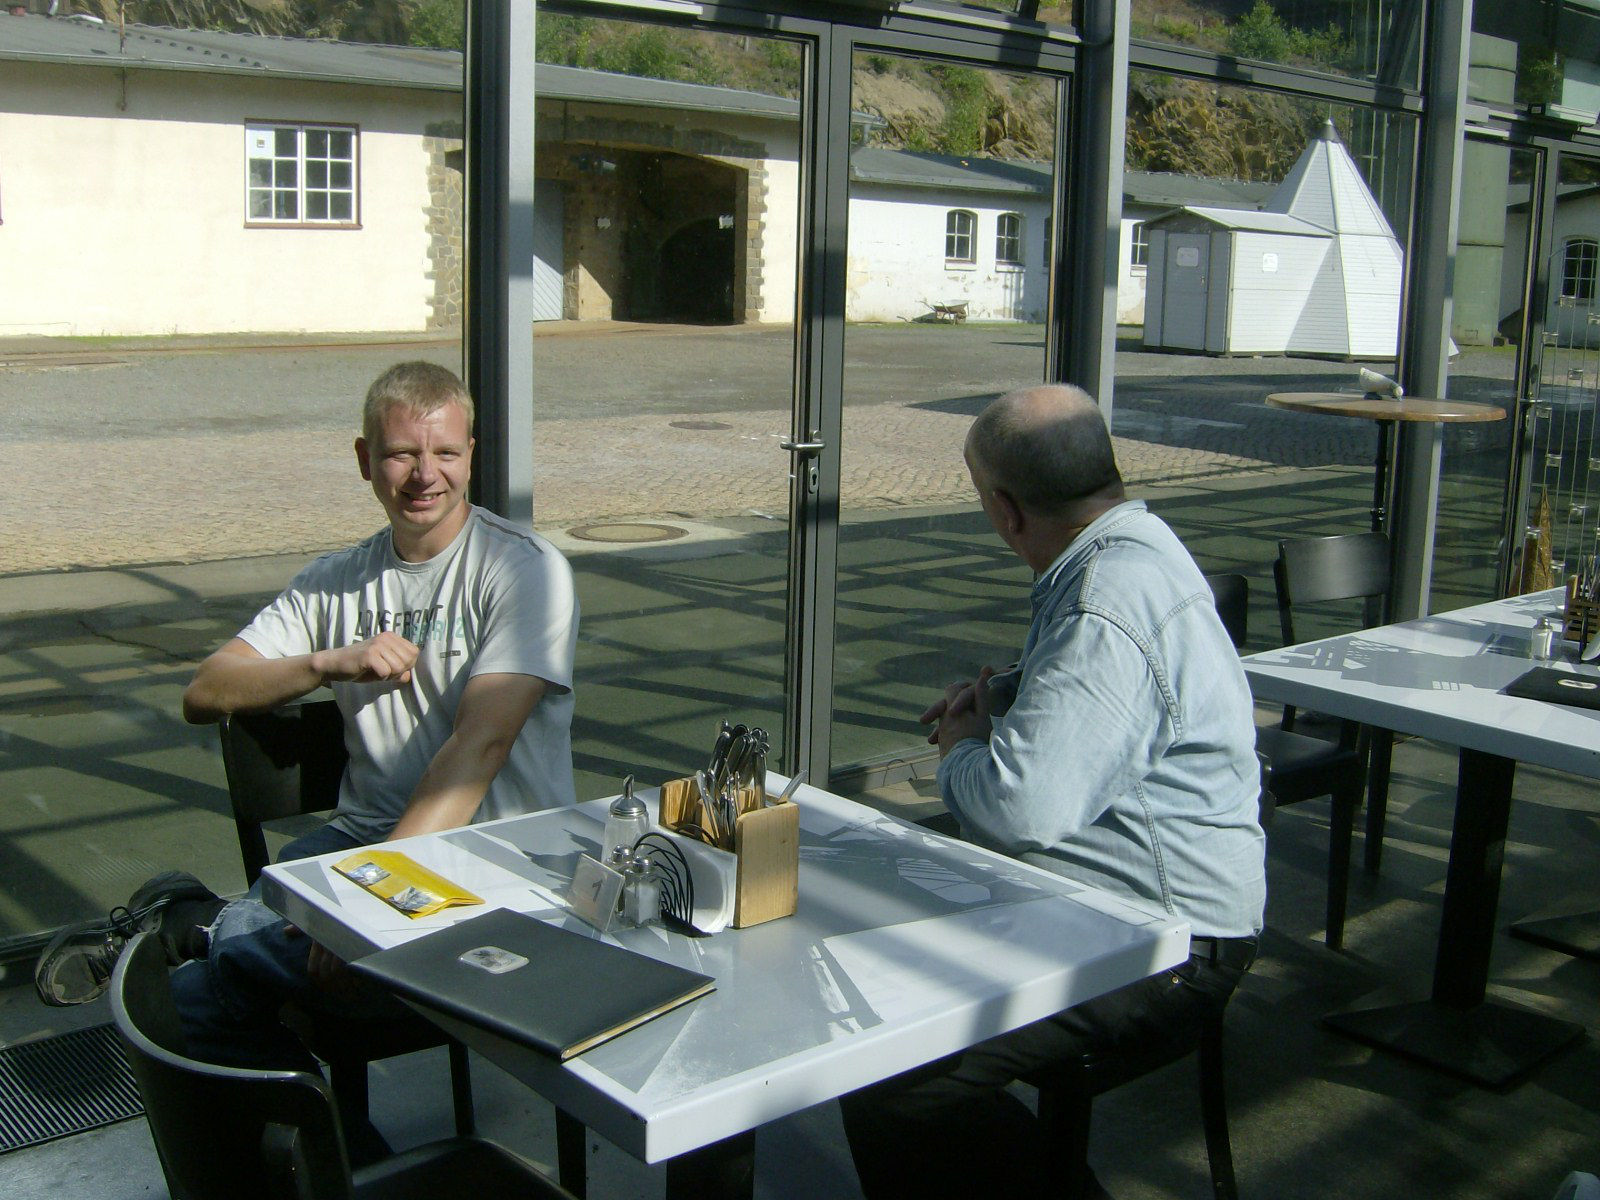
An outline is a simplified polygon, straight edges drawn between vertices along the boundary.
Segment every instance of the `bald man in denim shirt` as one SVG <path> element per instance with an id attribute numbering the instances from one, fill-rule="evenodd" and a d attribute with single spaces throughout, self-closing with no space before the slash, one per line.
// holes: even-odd
<path id="1" fill-rule="evenodd" d="M 965 460 L 994 531 L 1035 571 L 1032 621 L 1017 665 L 953 685 L 922 715 L 940 749 L 940 793 L 967 839 L 1188 921 L 1194 938 L 1188 963 L 848 1097 L 842 1103 L 852 1152 L 867 1196 L 965 1196 L 1011 1185 L 1033 1195 L 1048 1188 L 1038 1124 L 1026 1106 L 1004 1090 L 1013 1081 L 1091 1051 L 1162 1040 L 1193 1042 L 1201 1021 L 1224 1005 L 1253 958 L 1266 896 L 1251 697 L 1235 651 L 1218 618 L 1208 584 L 1174 533 L 1139 501 L 1127 501 L 1105 424 L 1093 400 L 1075 387 L 1045 386 L 1004 395 L 981 414 L 968 435 Z"/>

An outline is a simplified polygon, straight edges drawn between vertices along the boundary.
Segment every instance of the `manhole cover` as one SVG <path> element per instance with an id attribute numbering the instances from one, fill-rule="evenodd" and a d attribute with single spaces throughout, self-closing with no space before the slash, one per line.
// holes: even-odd
<path id="1" fill-rule="evenodd" d="M 732 429 L 731 424 L 709 420 L 683 420 L 668 422 L 671 427 L 680 429 L 698 431 L 720 431 Z"/>
<path id="2" fill-rule="evenodd" d="M 648 523 L 605 523 L 581 526 L 570 529 L 568 535 L 584 540 L 614 543 L 645 543 L 672 540 L 685 536 L 686 530 L 668 525 Z"/>

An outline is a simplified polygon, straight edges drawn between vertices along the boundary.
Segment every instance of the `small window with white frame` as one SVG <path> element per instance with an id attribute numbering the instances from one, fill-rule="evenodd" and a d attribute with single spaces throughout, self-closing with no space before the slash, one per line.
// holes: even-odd
<path id="1" fill-rule="evenodd" d="M 357 225 L 358 130 L 350 126 L 251 122 L 246 125 L 247 224 L 339 226 Z"/>
<path id="2" fill-rule="evenodd" d="M 945 258 L 948 264 L 971 264 L 975 262 L 976 216 L 972 212 L 964 210 L 950 210 L 947 214 L 945 242 Z"/>
<path id="3" fill-rule="evenodd" d="M 1600 242 L 1588 237 L 1570 237 L 1565 241 L 1562 268 L 1561 298 L 1584 303 L 1592 303 L 1596 297 L 1597 262 L 1600 258 Z"/>
<path id="4" fill-rule="evenodd" d="M 1137 272 L 1141 272 L 1148 266 L 1148 232 L 1144 222 L 1133 222 L 1130 228 L 1130 266 Z"/>
<path id="5" fill-rule="evenodd" d="M 996 229 L 995 255 L 997 265 L 1004 268 L 1020 268 L 1023 264 L 1023 217 L 1016 213 L 1003 213 L 998 217 Z"/>

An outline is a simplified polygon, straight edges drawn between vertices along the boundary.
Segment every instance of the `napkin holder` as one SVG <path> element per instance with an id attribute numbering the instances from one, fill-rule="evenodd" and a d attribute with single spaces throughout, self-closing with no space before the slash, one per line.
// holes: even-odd
<path id="1" fill-rule="evenodd" d="M 1578 577 L 1570 576 L 1567 581 L 1564 606 L 1563 638 L 1584 647 L 1600 629 L 1600 602 L 1592 598 L 1584 598 L 1580 593 Z"/>
<path id="2" fill-rule="evenodd" d="M 793 914 L 797 908 L 799 824 L 798 807 L 792 800 L 777 804 L 769 793 L 758 801 L 753 788 L 741 795 L 741 807 L 749 807 L 735 819 L 732 851 L 717 849 L 714 853 L 731 853 L 736 861 L 736 882 L 733 927 L 743 928 Z M 700 797 L 698 782 L 691 777 L 667 781 L 660 789 L 659 825 L 672 830 L 698 813 Z"/>

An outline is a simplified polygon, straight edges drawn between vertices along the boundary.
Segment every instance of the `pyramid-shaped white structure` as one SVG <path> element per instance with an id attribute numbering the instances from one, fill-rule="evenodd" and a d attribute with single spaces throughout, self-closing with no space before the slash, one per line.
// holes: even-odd
<path id="1" fill-rule="evenodd" d="M 1333 250 L 1319 274 L 1307 307 L 1313 310 L 1335 305 L 1343 309 L 1348 343 L 1344 352 L 1359 357 L 1395 354 L 1403 271 L 1403 254 L 1395 234 L 1330 120 L 1326 123 L 1264 206 L 1264 211 L 1293 216 L 1330 232 L 1334 238 Z M 1292 344 L 1287 349 L 1313 349 Z"/>

